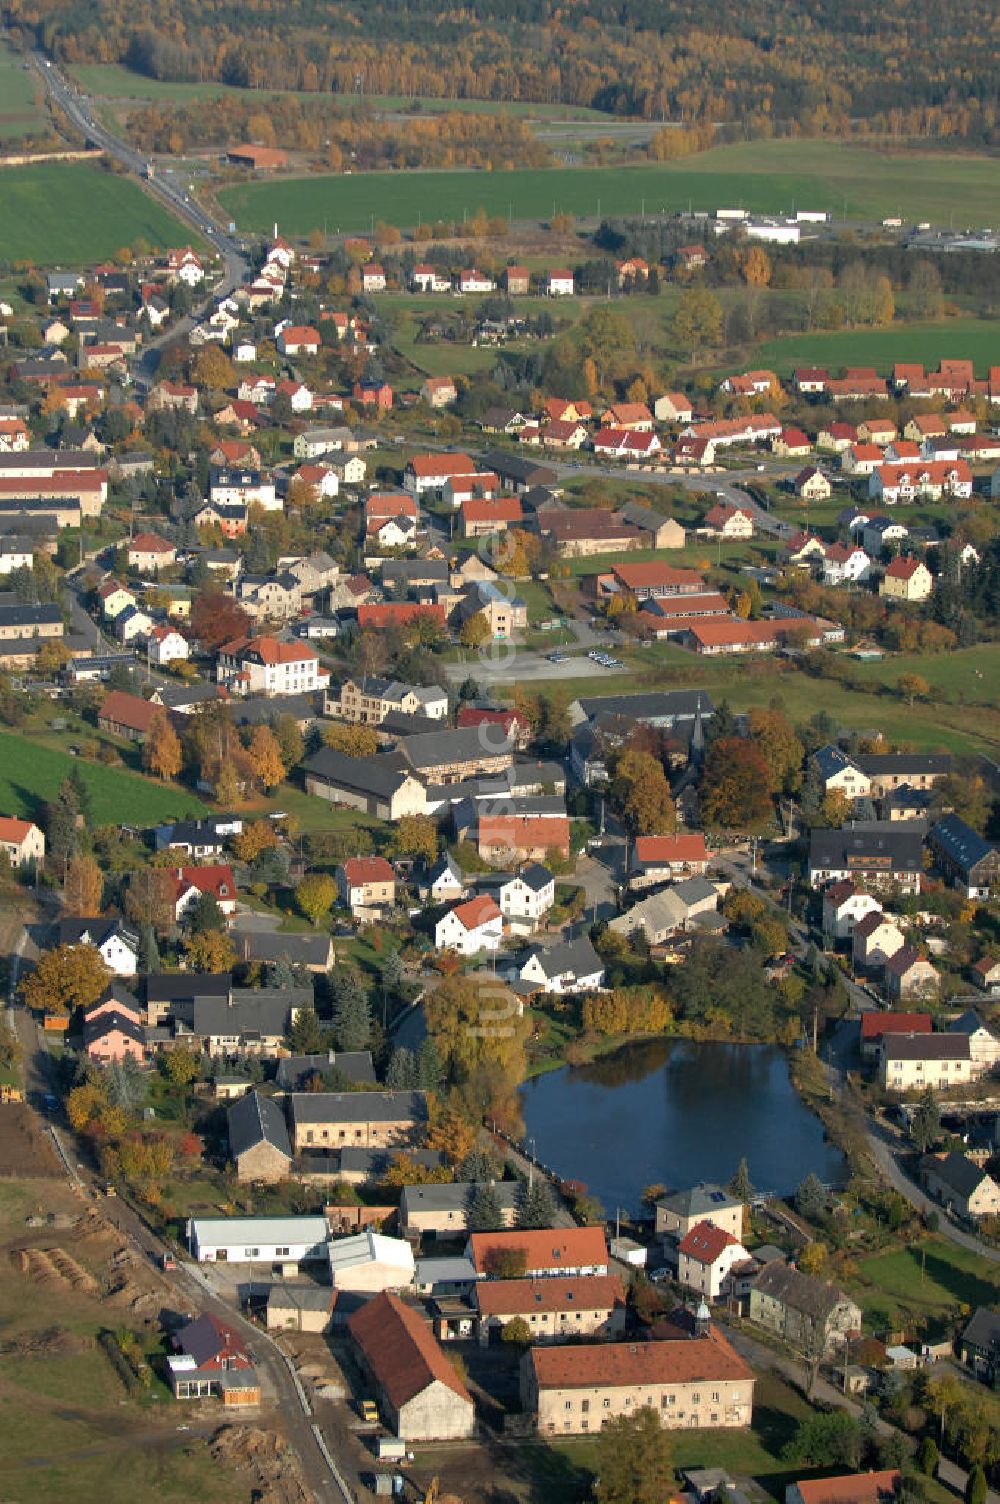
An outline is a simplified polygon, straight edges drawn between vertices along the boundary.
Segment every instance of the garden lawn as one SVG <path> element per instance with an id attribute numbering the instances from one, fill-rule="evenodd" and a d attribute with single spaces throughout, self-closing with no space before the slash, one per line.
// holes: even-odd
<path id="1" fill-rule="evenodd" d="M 942 358 L 963 358 L 973 360 L 977 373 L 984 376 L 990 364 L 995 364 L 1000 341 L 1000 320 L 960 318 L 940 322 L 893 325 L 883 328 L 792 335 L 768 340 L 758 347 L 756 354 L 762 365 L 786 376 L 797 366 L 818 365 L 834 370 L 851 365 L 870 365 L 887 374 L 895 362 L 921 362 L 929 370 L 935 368 Z"/>
<path id="2" fill-rule="evenodd" d="M 45 265 L 93 263 L 114 254 L 118 249 L 143 238 L 154 249 L 187 245 L 193 235 L 133 180 L 85 163 L 59 163 L 3 168 L 0 181 L 3 209 L 0 219 L 0 261 L 25 260 Z"/>
<path id="3" fill-rule="evenodd" d="M 53 798 L 64 779 L 75 769 L 82 777 L 91 795 L 93 825 L 128 823 L 144 827 L 172 818 L 207 815 L 208 808 L 200 799 L 175 785 L 162 785 L 138 774 L 93 763 L 6 731 L 0 734 L 0 812 L 38 820 L 44 804 Z"/>
<path id="4" fill-rule="evenodd" d="M 873 1328 L 906 1326 L 908 1317 L 917 1319 L 938 1316 L 963 1306 L 996 1305 L 1000 1299 L 1000 1269 L 967 1250 L 941 1237 L 932 1237 L 905 1248 L 897 1248 L 871 1257 L 860 1262 L 858 1279 L 852 1283 L 852 1292 L 862 1306 L 867 1321 Z"/>
<path id="5" fill-rule="evenodd" d="M 461 219 L 479 209 L 516 220 L 547 219 L 558 210 L 581 216 L 650 214 L 687 208 L 710 211 L 720 207 L 741 207 L 758 212 L 778 213 L 800 208 L 826 211 L 835 217 L 880 221 L 887 214 L 900 214 L 906 219 L 946 223 L 953 213 L 960 224 L 995 224 L 1000 217 L 1000 190 L 994 164 L 986 157 L 940 153 L 892 153 L 827 141 L 772 141 L 722 146 L 675 164 L 487 172 L 465 170 L 335 175 L 245 184 L 223 190 L 219 199 L 243 228 L 265 232 L 276 218 L 286 233 L 306 234 L 326 221 L 344 231 L 369 228 L 372 216 L 406 227 L 426 218 Z"/>

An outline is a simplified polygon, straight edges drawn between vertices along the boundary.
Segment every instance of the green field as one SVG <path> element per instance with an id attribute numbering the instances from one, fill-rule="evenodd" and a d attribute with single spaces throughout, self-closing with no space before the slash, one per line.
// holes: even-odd
<path id="1" fill-rule="evenodd" d="M 639 214 L 691 208 L 743 207 L 760 212 L 791 212 L 795 207 L 825 210 L 838 218 L 881 220 L 885 215 L 901 213 L 906 219 L 993 225 L 1000 217 L 1000 189 L 994 162 L 984 157 L 918 153 L 893 154 L 830 142 L 773 141 L 715 148 L 681 164 L 489 172 L 441 171 L 324 176 L 244 184 L 223 190 L 219 200 L 244 228 L 263 232 L 276 217 L 286 233 L 303 235 L 327 221 L 344 232 L 369 228 L 373 216 L 404 226 L 436 218 L 458 220 L 479 208 L 518 219 L 543 219 L 560 210 L 583 216 Z"/>
<path id="2" fill-rule="evenodd" d="M 54 163 L 1 169 L 0 186 L 3 208 L 0 214 L 0 260 L 25 260 L 45 265 L 93 263 L 142 238 L 154 249 L 189 244 L 193 234 L 130 179 L 84 163 Z"/>
<path id="3" fill-rule="evenodd" d="M 346 108 L 362 104 L 376 110 L 412 113 L 440 113 L 450 111 L 470 113 L 503 113 L 537 119 L 578 121 L 600 121 L 612 118 L 601 111 L 572 105 L 387 95 L 322 95 L 314 92 L 288 90 L 262 91 L 230 86 L 213 81 L 197 82 L 176 82 L 150 78 L 119 64 L 87 64 L 72 67 L 69 72 L 85 91 L 95 96 L 118 101 L 169 101 L 186 102 L 192 99 L 223 96 L 248 97 L 257 102 L 289 94 L 311 100 L 334 100 Z"/>
<path id="4" fill-rule="evenodd" d="M 93 824 L 120 823 L 150 825 L 167 818 L 202 815 L 208 812 L 204 803 L 193 795 L 170 786 L 163 786 L 139 774 L 99 765 L 9 732 L 0 734 L 0 812 L 35 819 L 40 815 L 42 805 L 54 796 L 63 780 L 75 769 L 80 772 L 91 794 Z"/>
<path id="5" fill-rule="evenodd" d="M 763 366 L 785 376 L 798 365 L 820 365 L 834 369 L 850 365 L 871 365 L 881 372 L 889 372 L 894 362 L 922 362 L 930 370 L 943 358 L 964 358 L 973 360 L 978 374 L 985 376 L 989 366 L 1000 360 L 1000 321 L 960 318 L 936 323 L 919 323 L 875 329 L 795 335 L 769 340 L 759 346 L 755 355 Z"/>
<path id="6" fill-rule="evenodd" d="M 30 135 L 42 135 L 48 127 L 48 119 L 43 100 L 43 87 L 34 69 L 25 66 L 23 55 L 14 50 L 5 42 L 0 42 L 0 144 Z"/>
<path id="7" fill-rule="evenodd" d="M 939 1316 L 955 1311 L 959 1307 L 995 1306 L 1000 1299 L 1000 1272 L 977 1255 L 937 1236 L 907 1248 L 897 1248 L 862 1261 L 854 1290 L 869 1322 L 904 1325 L 910 1320 Z"/>

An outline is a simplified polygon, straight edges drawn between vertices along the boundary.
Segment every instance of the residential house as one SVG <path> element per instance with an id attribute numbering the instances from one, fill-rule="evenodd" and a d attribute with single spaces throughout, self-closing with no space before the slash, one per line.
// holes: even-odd
<path id="1" fill-rule="evenodd" d="M 473 1399 L 417 1309 L 405 1305 L 394 1295 L 387 1292 L 375 1296 L 350 1317 L 348 1327 L 362 1372 L 374 1391 L 383 1416 L 392 1433 L 411 1442 L 459 1439 L 472 1436 L 476 1427 Z"/>
<path id="2" fill-rule="evenodd" d="M 422 1091 L 294 1092 L 291 1097 L 292 1141 L 296 1155 L 312 1151 L 340 1149 L 348 1146 L 367 1148 L 406 1147 L 421 1141 L 427 1121 L 426 1095 Z"/>
<path id="3" fill-rule="evenodd" d="M 789 1265 L 775 1261 L 764 1266 L 754 1280 L 750 1290 L 749 1320 L 780 1336 L 798 1351 L 814 1351 L 819 1346 L 824 1353 L 843 1348 L 850 1336 L 860 1333 L 862 1325 L 862 1311 L 856 1303 L 830 1283 L 807 1275 Z"/>
<path id="4" fill-rule="evenodd" d="M 624 552 L 643 546 L 643 534 L 639 529 L 622 520 L 620 515 L 606 509 L 588 507 L 562 511 L 547 511 L 538 524 L 541 534 L 551 539 L 562 556 L 567 558 L 586 557 L 599 553 Z"/>
<path id="5" fill-rule="evenodd" d="M 178 1399 L 221 1398 L 224 1409 L 243 1408 L 260 1405 L 261 1396 L 260 1382 L 244 1340 L 235 1328 L 214 1315 L 205 1313 L 181 1328 L 172 1339 L 174 1353 L 166 1359 L 172 1393 Z"/>
<path id="6" fill-rule="evenodd" d="M 977 987 L 991 997 L 1000 997 L 1000 959 L 993 955 L 988 955 L 975 962 L 972 968 L 972 976 Z"/>
<path id="7" fill-rule="evenodd" d="M 899 556 L 893 559 L 886 569 L 879 586 L 879 595 L 885 598 L 913 603 L 927 599 L 933 591 L 933 577 L 927 567 L 922 561 L 911 556 Z"/>
<path id="8" fill-rule="evenodd" d="M 450 377 L 426 377 L 419 390 L 419 397 L 432 408 L 437 409 L 448 407 L 457 401 L 458 392 L 454 379 Z"/>
<path id="9" fill-rule="evenodd" d="M 103 962 L 114 975 L 122 977 L 133 977 L 137 975 L 140 940 L 138 932 L 119 918 L 86 917 L 60 919 L 56 931 L 56 943 L 61 946 L 91 945 L 99 953 Z"/>
<path id="10" fill-rule="evenodd" d="M 819 780 L 824 793 L 839 793 L 852 800 L 866 798 L 871 792 L 871 781 L 859 764 L 856 758 L 850 756 L 835 744 L 828 743 L 817 750 L 810 760 L 810 773 Z"/>
<path id="11" fill-rule="evenodd" d="M 573 270 L 562 269 L 553 269 L 548 272 L 545 281 L 545 295 L 550 297 L 573 296 L 575 288 Z"/>
<path id="12" fill-rule="evenodd" d="M 367 678 L 346 679 L 338 691 L 330 690 L 325 697 L 324 714 L 353 723 L 380 726 L 390 715 L 420 717 L 437 720 L 446 720 L 448 711 L 448 700 L 446 691 L 437 686 L 425 687 L 372 676 Z"/>
<path id="13" fill-rule="evenodd" d="M 162 667 L 172 662 L 187 661 L 190 652 L 187 640 L 176 628 L 165 624 L 153 625 L 148 634 L 146 646 L 149 663 Z"/>
<path id="14" fill-rule="evenodd" d="M 707 869 L 709 858 L 703 833 L 681 833 L 671 836 L 649 836 L 637 837 L 633 845 L 629 874 L 629 885 L 633 890 L 695 875 L 703 875 Z"/>
<path id="15" fill-rule="evenodd" d="M 654 1409 L 666 1429 L 731 1429 L 749 1426 L 752 1416 L 754 1373 L 717 1328 L 702 1320 L 697 1335 L 662 1341 L 556 1345 L 531 1347 L 522 1360 L 522 1408 L 535 1415 L 538 1432 L 543 1435 L 598 1433 L 607 1421 L 632 1415 L 643 1405 Z"/>
<path id="16" fill-rule="evenodd" d="M 321 663 L 315 650 L 302 641 L 288 642 L 269 635 L 233 639 L 219 648 L 216 665 L 216 680 L 234 694 L 246 696 L 261 695 L 266 696 L 308 694 L 325 688 L 329 681 L 329 672 Z"/>
<path id="17" fill-rule="evenodd" d="M 808 872 L 811 886 L 821 888 L 832 882 L 847 879 L 865 883 L 875 889 L 895 888 L 905 893 L 920 893 L 923 870 L 922 842 L 920 832 L 890 827 L 889 822 L 857 823 L 842 829 L 813 829 L 810 833 Z"/>
<path id="18" fill-rule="evenodd" d="M 923 1155 L 920 1162 L 921 1181 L 928 1193 L 948 1210 L 967 1222 L 976 1222 L 983 1216 L 996 1216 L 1000 1211 L 1000 1184 L 980 1166 L 960 1152 L 953 1151 L 948 1153 Z"/>
<path id="19" fill-rule="evenodd" d="M 470 1233 L 464 1254 L 471 1260 L 478 1278 L 510 1277 L 501 1272 L 511 1258 L 519 1262 L 523 1258 L 523 1278 L 534 1279 L 554 1277 L 606 1276 L 609 1272 L 607 1244 L 603 1227 L 594 1225 L 538 1229 L 519 1229 Z"/>
<path id="20" fill-rule="evenodd" d="M 173 566 L 176 561 L 177 551 L 175 546 L 157 534 L 149 532 L 141 532 L 130 541 L 127 548 L 128 567 L 141 573 L 157 574 L 159 570 Z"/>
<path id="21" fill-rule="evenodd" d="M 907 944 L 897 950 L 884 961 L 883 980 L 887 995 L 892 1003 L 935 998 L 939 989 L 940 979 L 932 963 L 913 946 Z"/>
<path id="22" fill-rule="evenodd" d="M 866 1061 L 877 1061 L 881 1058 L 883 1037 L 888 1034 L 930 1035 L 933 1029 L 931 1017 L 928 1013 L 892 1011 L 868 1010 L 861 1015 L 860 1046 L 862 1059 Z"/>
<path id="23" fill-rule="evenodd" d="M 988 842 L 953 812 L 945 816 L 933 825 L 928 835 L 928 844 L 940 871 L 969 898 L 988 897 L 1000 880 L 1000 849 Z"/>
<path id="24" fill-rule="evenodd" d="M 852 949 L 854 965 L 875 970 L 881 969 L 889 958 L 905 946 L 905 937 L 893 920 L 878 909 L 873 909 L 854 925 L 852 937 Z"/>
<path id="25" fill-rule="evenodd" d="M 227 1118 L 230 1157 L 236 1167 L 239 1182 L 277 1183 L 287 1178 L 292 1164 L 292 1150 L 284 1115 L 279 1102 L 252 1089 L 241 1097 L 228 1109 Z"/>
<path id="26" fill-rule="evenodd" d="M 399 1224 L 405 1237 L 455 1238 L 466 1233 L 470 1205 L 478 1188 L 475 1183 L 458 1181 L 453 1183 L 407 1185 L 402 1188 L 399 1207 Z M 490 1185 L 501 1213 L 503 1227 L 513 1227 L 523 1196 L 521 1185 L 515 1181 L 498 1181 Z"/>
<path id="27" fill-rule="evenodd" d="M 952 758 L 946 754 L 889 753 L 885 754 L 858 754 L 855 760 L 857 767 L 869 778 L 872 798 L 881 798 L 901 788 L 929 791 L 952 771 Z"/>
<path id="28" fill-rule="evenodd" d="M 510 867 L 523 862 L 544 862 L 552 852 L 568 859 L 570 847 L 570 829 L 568 816 L 561 809 L 559 812 L 530 814 L 506 813 L 495 814 L 481 813 L 478 820 L 477 840 L 479 855 L 492 865 Z"/>
<path id="29" fill-rule="evenodd" d="M 533 947 L 518 969 L 520 981 L 545 994 L 576 993 L 597 990 L 604 986 L 605 967 L 586 935 L 573 940 L 561 942 L 547 948 Z"/>
<path id="30" fill-rule="evenodd" d="M 435 945 L 438 950 L 448 949 L 464 956 L 477 955 L 483 950 L 496 951 L 501 944 L 503 931 L 503 916 L 500 908 L 492 897 L 482 894 L 458 905 L 437 921 L 435 928 Z"/>
<path id="31" fill-rule="evenodd" d="M 975 1080 L 983 1071 L 972 1062 L 969 1038 L 965 1035 L 908 1033 L 892 1034 L 883 1034 L 879 1075 L 880 1084 L 887 1090 L 900 1093 L 924 1090 L 928 1088 L 943 1090 Z"/>
<path id="32" fill-rule="evenodd" d="M 835 585 L 846 583 L 862 583 L 868 579 L 872 562 L 864 549 L 855 543 L 842 543 L 838 541 L 828 547 L 823 563 L 823 577 L 824 583 Z"/>
<path id="33" fill-rule="evenodd" d="M 278 332 L 276 342 L 279 353 L 287 357 L 309 356 L 318 354 L 322 342 L 320 332 L 312 326 L 303 326 L 287 324 Z"/>
<path id="34" fill-rule="evenodd" d="M 14 871 L 23 871 L 43 862 L 45 854 L 45 835 L 34 822 L 11 816 L 0 816 L 0 848 Z"/>
<path id="35" fill-rule="evenodd" d="M 175 918 L 178 922 L 190 906 L 198 900 L 199 896 L 208 895 L 214 898 L 223 915 L 232 915 L 236 908 L 237 889 L 232 869 L 228 864 L 178 866 L 172 873 L 175 891 L 174 902 Z"/>
<path id="36" fill-rule="evenodd" d="M 709 1303 L 719 1299 L 734 1267 L 747 1261 L 749 1255 L 737 1237 L 709 1221 L 701 1221 L 689 1230 L 678 1244 L 678 1281 L 681 1286 L 697 1292 Z"/>
<path id="37" fill-rule="evenodd" d="M 118 999 L 115 988 L 109 988 L 110 999 L 99 1003 L 86 1012 L 82 1033 L 84 1050 L 89 1059 L 101 1065 L 128 1060 L 139 1066 L 143 1063 L 146 1055 L 145 1033 L 137 1005 L 131 1007 Z"/>
<path id="38" fill-rule="evenodd" d="M 502 882 L 498 891 L 500 909 L 512 933 L 531 933 L 555 903 L 555 880 L 552 873 L 540 863 L 532 862 Z"/>
<path id="39" fill-rule="evenodd" d="M 886 550 L 896 553 L 909 536 L 909 531 L 905 524 L 883 515 L 872 515 L 861 526 L 861 542 L 866 551 L 875 559 L 881 558 Z"/>
<path id="40" fill-rule="evenodd" d="M 513 745 L 497 737 L 484 737 L 480 727 L 424 732 L 401 738 L 397 749 L 416 774 L 431 784 L 447 784 L 504 772 L 513 765 Z"/>
<path id="41" fill-rule="evenodd" d="M 677 392 L 667 392 L 654 402 L 654 415 L 657 421 L 662 422 L 689 424 L 693 418 L 693 410 L 690 400 L 684 394 Z"/>
<path id="42" fill-rule="evenodd" d="M 747 508 L 740 507 L 728 502 L 717 502 L 704 516 L 698 530 L 707 534 L 729 540 L 740 540 L 754 537 L 755 528 L 753 513 Z"/>
<path id="43" fill-rule="evenodd" d="M 743 1240 L 744 1204 L 727 1190 L 713 1183 L 700 1182 L 691 1187 L 665 1196 L 655 1203 L 655 1233 L 659 1239 L 678 1246 L 694 1228 L 709 1224 L 737 1241 Z"/>
<path id="44" fill-rule="evenodd" d="M 1000 1372 L 1000 1313 L 986 1307 L 978 1307 L 959 1338 L 959 1350 L 962 1363 L 973 1371 L 978 1377 L 994 1387 Z"/>
<path id="45" fill-rule="evenodd" d="M 571 1278 L 551 1277 L 540 1279 L 480 1280 L 473 1288 L 472 1298 L 477 1317 L 476 1334 L 481 1345 L 489 1345 L 500 1338 L 510 1322 L 520 1319 L 528 1325 L 533 1343 L 565 1342 L 582 1338 L 606 1340 L 623 1335 L 626 1315 L 625 1297 L 621 1279 L 616 1275 Z"/>
<path id="46" fill-rule="evenodd" d="M 509 297 L 524 296 L 529 293 L 530 285 L 530 274 L 527 268 L 515 265 L 511 265 L 506 267 L 502 275 L 505 289 Z"/>
<path id="47" fill-rule="evenodd" d="M 355 917 L 373 917 L 394 906 L 396 898 L 396 878 L 392 866 L 383 856 L 366 856 L 346 859 L 337 869 L 337 878 L 340 901 L 348 906 Z"/>

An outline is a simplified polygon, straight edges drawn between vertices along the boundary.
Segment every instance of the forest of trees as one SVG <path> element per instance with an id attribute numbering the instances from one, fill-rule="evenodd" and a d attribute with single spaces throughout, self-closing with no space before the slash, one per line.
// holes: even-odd
<path id="1" fill-rule="evenodd" d="M 985 0 L 966 0 L 951 9 L 923 0 L 884 11 L 858 0 L 783 0 L 771 5 L 722 0 L 709 15 L 688 0 L 632 0 L 613 9 L 585 0 L 566 12 L 543 0 L 510 0 L 443 9 L 433 0 L 386 0 L 378 7 L 293 0 L 279 9 L 255 0 L 242 6 L 169 0 L 155 7 L 142 0 L 125 11 L 111 0 L 12 0 L 7 20 L 66 62 L 123 62 L 151 77 L 349 95 L 369 94 L 557 102 L 692 124 L 721 122 L 758 135 L 789 130 L 811 135 L 875 128 L 898 137 L 957 138 L 989 144 L 1000 141 L 997 111 L 1000 75 L 1000 13 Z"/>

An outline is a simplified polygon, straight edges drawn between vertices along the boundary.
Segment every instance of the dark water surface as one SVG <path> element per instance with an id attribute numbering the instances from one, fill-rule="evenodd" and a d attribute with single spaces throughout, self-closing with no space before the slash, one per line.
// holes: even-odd
<path id="1" fill-rule="evenodd" d="M 791 1082 L 785 1052 L 775 1046 L 657 1040 L 626 1047 L 589 1065 L 552 1071 L 526 1084 L 521 1092 L 526 1131 L 538 1159 L 564 1178 L 581 1179 L 613 1217 L 616 1207 L 638 1211 L 643 1188 L 657 1182 L 675 1190 L 705 1179 L 726 1184 L 745 1155 L 755 1189 L 789 1194 L 811 1170 L 827 1183 L 841 1180 L 846 1165 L 837 1147 L 825 1140 L 822 1122 L 803 1105 Z"/>

